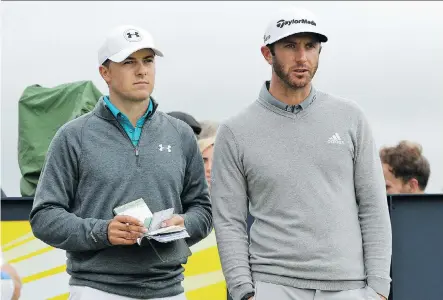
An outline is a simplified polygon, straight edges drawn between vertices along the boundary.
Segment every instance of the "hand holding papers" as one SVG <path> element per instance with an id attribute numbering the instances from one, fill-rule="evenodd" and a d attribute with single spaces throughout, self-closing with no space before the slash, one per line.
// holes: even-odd
<path id="1" fill-rule="evenodd" d="M 161 228 L 162 223 L 170 219 L 174 216 L 174 209 L 171 208 L 157 212 L 153 214 L 142 198 L 136 200 L 121 206 L 114 209 L 114 213 L 117 215 L 128 215 L 136 218 L 141 221 L 148 230 L 143 237 L 138 239 L 137 242 L 140 245 L 143 238 L 153 239 L 159 242 L 165 243 L 179 239 L 190 237 L 185 227 L 174 225 Z"/>

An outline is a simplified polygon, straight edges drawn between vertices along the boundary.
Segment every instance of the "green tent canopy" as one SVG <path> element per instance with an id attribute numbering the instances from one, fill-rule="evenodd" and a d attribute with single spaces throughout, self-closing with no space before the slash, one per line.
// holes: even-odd
<path id="1" fill-rule="evenodd" d="M 91 81 L 80 81 L 60 85 L 52 88 L 48 88 L 37 85 L 30 86 L 25 89 L 19 101 L 19 129 L 18 152 L 18 161 L 22 176 L 20 183 L 20 190 L 23 197 L 34 196 L 36 187 L 49 145 L 56 132 L 63 124 L 84 114 L 92 111 L 102 94 L 94 85 Z"/>

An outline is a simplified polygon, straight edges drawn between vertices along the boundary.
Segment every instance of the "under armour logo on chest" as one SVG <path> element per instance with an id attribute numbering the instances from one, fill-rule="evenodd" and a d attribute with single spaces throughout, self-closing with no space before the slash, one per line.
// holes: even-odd
<path id="1" fill-rule="evenodd" d="M 165 148 L 162 144 L 159 144 L 159 151 L 161 151 L 161 152 L 166 149 L 169 153 L 170 152 L 173 151 L 170 149 L 172 149 L 171 145 L 167 145 Z"/>
<path id="2" fill-rule="evenodd" d="M 125 37 L 128 41 L 132 42 L 136 42 L 141 40 L 142 38 L 141 34 L 136 30 L 130 29 L 125 32 Z"/>

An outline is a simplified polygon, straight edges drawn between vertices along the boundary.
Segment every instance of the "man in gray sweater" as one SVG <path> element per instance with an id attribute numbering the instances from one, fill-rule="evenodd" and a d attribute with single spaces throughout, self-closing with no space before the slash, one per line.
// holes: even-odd
<path id="1" fill-rule="evenodd" d="M 155 79 L 155 58 L 163 55 L 155 46 L 151 35 L 145 30 L 132 26 L 120 26 L 111 31 L 99 52 L 100 74 L 109 87 L 109 95 L 100 99 L 93 111 L 67 123 L 58 130 L 50 145 L 35 196 L 34 204 L 30 216 L 30 221 L 34 235 L 51 246 L 67 250 L 67 271 L 70 275 L 70 299 L 119 300 L 142 299 L 186 300 L 182 285 L 184 265 L 191 253 L 189 247 L 206 237 L 212 229 L 212 215 L 207 183 L 205 179 L 203 162 L 194 133 L 186 123 L 157 110 L 158 103 L 151 97 Z M 139 246 L 136 241 L 146 231 L 138 219 L 122 215 L 114 216 L 112 209 L 141 197 L 152 212 L 173 208 L 176 214 L 163 225 L 185 226 L 190 237 L 165 243 L 148 240 Z"/>
<path id="2" fill-rule="evenodd" d="M 301 9 L 283 11 L 268 26 L 261 51 L 265 59 L 272 67 L 272 80 L 263 84 L 257 100 L 244 110 L 221 125 L 215 143 L 211 190 L 215 231 L 222 265 L 229 291 L 234 300 L 252 299 L 259 300 L 362 300 L 387 298 L 390 290 L 391 230 L 381 163 L 367 119 L 356 103 L 324 93 L 314 88 L 311 81 L 317 69 L 322 43 L 328 42 L 321 21 L 311 12 Z M 248 208 L 255 221 L 250 230 L 250 243 L 248 239 L 246 223 Z"/>

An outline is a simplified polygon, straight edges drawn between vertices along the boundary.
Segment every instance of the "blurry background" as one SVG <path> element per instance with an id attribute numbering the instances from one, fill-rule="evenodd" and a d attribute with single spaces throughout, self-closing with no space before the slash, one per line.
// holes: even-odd
<path id="1" fill-rule="evenodd" d="M 1 35 L 1 187 L 8 196 L 20 196 L 19 183 L 21 176 L 17 161 L 18 117 L 18 101 L 24 89 L 33 84 L 51 87 L 74 81 L 91 80 L 104 94 L 108 91 L 98 72 L 97 51 L 107 31 L 120 24 L 134 24 L 145 28 L 151 32 L 166 57 L 157 59 L 157 77 L 153 96 L 160 102 L 159 109 L 164 111 L 181 110 L 189 113 L 198 119 L 209 119 L 222 121 L 255 100 L 263 81 L 270 78 L 270 68 L 261 56 L 260 49 L 265 27 L 275 11 L 294 4 L 310 9 L 325 22 L 330 41 L 324 45 L 317 74 L 314 83 L 318 89 L 357 101 L 364 110 L 371 123 L 378 147 L 395 144 L 403 138 L 421 143 L 431 166 L 431 174 L 426 193 L 443 193 L 443 17 L 443 2 L 257 2 L 86 2 L 2 2 Z"/>

